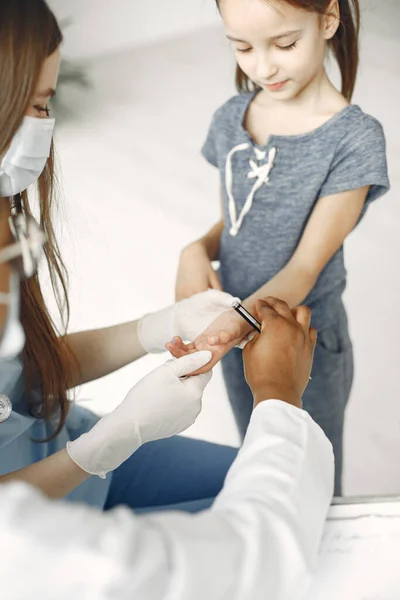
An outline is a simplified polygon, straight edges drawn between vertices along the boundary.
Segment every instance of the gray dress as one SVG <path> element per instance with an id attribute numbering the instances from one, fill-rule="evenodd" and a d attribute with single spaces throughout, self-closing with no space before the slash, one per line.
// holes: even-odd
<path id="1" fill-rule="evenodd" d="M 220 276 L 225 291 L 244 299 L 274 277 L 287 263 L 295 252 L 313 208 L 320 198 L 370 185 L 370 189 L 360 220 L 365 213 L 370 202 L 384 194 L 389 188 L 387 171 L 385 138 L 381 124 L 355 105 L 348 106 L 320 127 L 308 133 L 290 136 L 270 136 L 265 146 L 257 145 L 243 126 L 246 112 L 256 92 L 234 96 L 215 113 L 202 152 L 205 158 L 220 171 L 223 196 L 223 213 L 225 226 L 221 237 L 220 254 Z M 325 267 L 304 303 L 312 308 L 312 325 L 318 329 L 318 340 L 311 380 L 303 397 L 303 405 L 325 432 L 333 444 L 336 462 L 336 494 L 341 494 L 342 452 L 344 414 L 353 379 L 353 353 L 342 296 L 347 281 L 342 246 Z M 240 434 L 244 436 L 251 415 L 253 398 L 244 378 L 241 351 L 234 348 L 222 361 L 225 382 Z"/>

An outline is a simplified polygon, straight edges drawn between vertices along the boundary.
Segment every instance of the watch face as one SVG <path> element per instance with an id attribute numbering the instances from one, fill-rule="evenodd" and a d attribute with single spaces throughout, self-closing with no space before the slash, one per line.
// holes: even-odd
<path id="1" fill-rule="evenodd" d="M 8 396 L 2 395 L 0 395 L 0 423 L 6 421 L 9 417 L 12 411 L 12 405 L 10 400 Z"/>

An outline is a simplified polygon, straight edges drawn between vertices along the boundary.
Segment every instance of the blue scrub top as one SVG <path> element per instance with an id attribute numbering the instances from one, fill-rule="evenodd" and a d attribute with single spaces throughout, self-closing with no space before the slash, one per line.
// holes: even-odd
<path id="1" fill-rule="evenodd" d="M 90 411 L 72 402 L 65 425 L 57 437 L 49 442 L 37 442 L 33 440 L 47 438 L 53 430 L 50 422 L 42 419 L 35 418 L 29 414 L 22 361 L 18 358 L 14 360 L 0 360 L 0 395 L 6 395 L 12 403 L 12 411 L 8 419 L 0 424 L 0 475 L 6 474 L 39 461 L 66 447 L 67 441 L 75 439 L 92 428 L 94 424 L 98 421 L 99 417 Z M 81 502 L 102 508 L 106 500 L 111 480 L 111 473 L 105 480 L 93 475 L 65 498 L 70 501 Z M 41 399 L 37 392 L 31 392 L 32 400 L 40 405 Z"/>

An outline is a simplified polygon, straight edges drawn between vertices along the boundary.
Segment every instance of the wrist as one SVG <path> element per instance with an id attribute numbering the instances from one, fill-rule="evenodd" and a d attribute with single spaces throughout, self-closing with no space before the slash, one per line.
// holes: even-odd
<path id="1" fill-rule="evenodd" d="M 291 390 L 287 388 L 276 386 L 266 386 L 265 388 L 261 388 L 253 393 L 254 403 L 254 407 L 263 402 L 274 399 L 275 400 L 280 400 L 287 403 L 300 408 L 302 407 L 302 398 L 295 390 Z"/>
<path id="2" fill-rule="evenodd" d="M 252 332 L 255 331 L 253 327 L 241 316 L 235 312 L 233 316 L 232 315 L 232 319 L 236 320 L 237 326 L 238 324 L 240 334 L 239 335 L 243 338 L 242 339 L 247 336 Z"/>
<path id="3" fill-rule="evenodd" d="M 96 475 L 103 479 L 106 477 L 107 473 L 116 469 L 143 444 L 138 421 L 134 419 L 124 419 L 118 415 L 119 406 L 113 412 L 101 418 L 89 431 L 72 441 L 68 441 L 66 445 L 66 451 L 73 462 L 83 471 L 90 475 Z"/>
<path id="4" fill-rule="evenodd" d="M 176 329 L 175 317 L 178 304 L 174 304 L 155 312 L 144 315 L 139 321 L 137 331 L 139 341 L 144 350 L 148 353 L 157 353 L 166 351 L 165 344 L 171 341 L 174 335 L 181 335 Z"/>

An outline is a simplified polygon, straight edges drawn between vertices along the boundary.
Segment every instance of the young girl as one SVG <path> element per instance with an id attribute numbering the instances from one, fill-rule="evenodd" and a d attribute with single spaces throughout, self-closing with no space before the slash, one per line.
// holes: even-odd
<path id="1" fill-rule="evenodd" d="M 368 205 L 388 190 L 384 132 L 378 121 L 350 103 L 355 84 L 358 64 L 359 7 L 357 0 L 220 0 L 219 7 L 228 38 L 234 46 L 237 63 L 236 81 L 239 94 L 232 98 L 215 113 L 203 150 L 204 157 L 220 171 L 223 214 L 221 221 L 206 235 L 183 250 L 178 271 L 176 291 L 179 299 L 211 287 L 220 288 L 243 300 L 250 313 L 257 298 L 273 296 L 283 299 L 292 307 L 304 302 L 312 308 L 312 324 L 319 331 L 312 377 L 303 398 L 303 406 L 321 426 L 333 444 L 336 461 L 336 494 L 341 494 L 342 450 L 344 416 L 353 378 L 353 353 L 342 296 L 346 283 L 343 242 L 365 213 Z M 253 399 L 244 379 L 240 349 L 235 348 L 222 359 L 222 366 L 229 397 L 241 436 L 245 434 L 252 408 Z M 214 362 L 228 352 L 250 329 L 236 314 L 225 313 L 194 343 L 198 349 L 214 343 Z M 328 48 L 335 54 L 342 76 L 342 93 L 337 90 L 327 76 L 324 65 Z M 220 283 L 210 265 L 213 260 L 220 260 Z"/>

